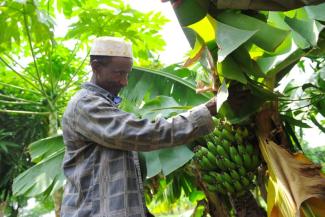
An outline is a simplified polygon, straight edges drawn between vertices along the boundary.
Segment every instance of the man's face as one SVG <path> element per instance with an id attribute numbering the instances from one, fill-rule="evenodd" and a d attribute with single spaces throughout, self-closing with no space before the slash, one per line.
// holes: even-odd
<path id="1" fill-rule="evenodd" d="M 103 88 L 111 92 L 112 94 L 117 95 L 121 89 L 127 85 L 128 83 L 128 75 L 132 68 L 133 62 L 131 58 L 123 57 L 111 57 L 108 63 L 106 64 L 96 64 L 95 71 L 97 83 Z"/>

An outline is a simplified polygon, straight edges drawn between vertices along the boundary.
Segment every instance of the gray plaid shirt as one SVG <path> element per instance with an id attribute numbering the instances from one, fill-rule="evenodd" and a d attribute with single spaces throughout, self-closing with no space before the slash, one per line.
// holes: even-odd
<path id="1" fill-rule="evenodd" d="M 64 114 L 62 123 L 64 140 L 66 147 L 66 152 L 64 158 L 63 167 L 67 182 L 65 188 L 61 211 L 61 217 L 146 217 L 142 182 L 137 151 L 149 151 L 187 143 L 195 138 L 209 133 L 214 126 L 208 109 L 203 105 L 169 119 L 160 119 L 154 122 L 144 119 L 138 119 L 132 114 L 121 111 L 114 102 L 111 94 L 98 86 L 86 82 L 83 87 L 70 101 Z"/>

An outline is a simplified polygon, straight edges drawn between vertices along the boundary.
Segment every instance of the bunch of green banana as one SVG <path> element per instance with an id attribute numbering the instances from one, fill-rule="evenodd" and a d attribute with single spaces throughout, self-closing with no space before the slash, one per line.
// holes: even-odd
<path id="1" fill-rule="evenodd" d="M 240 195 L 249 189 L 253 184 L 254 174 L 260 164 L 260 161 L 258 153 L 250 141 L 249 131 L 245 128 L 236 128 L 229 124 L 219 119 L 214 118 L 214 122 L 216 126 L 214 131 L 205 137 L 206 145 L 198 147 L 195 153 L 195 159 L 199 166 L 202 172 L 202 179 L 206 185 L 208 190 L 225 194 L 229 193 L 233 195 Z"/>

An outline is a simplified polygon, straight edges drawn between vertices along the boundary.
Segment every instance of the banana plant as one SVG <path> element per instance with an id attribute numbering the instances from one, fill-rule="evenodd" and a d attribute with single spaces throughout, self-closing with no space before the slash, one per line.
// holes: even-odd
<path id="1" fill-rule="evenodd" d="M 220 1 L 216 2 L 204 1 L 187 1 L 177 0 L 171 2 L 180 23 L 193 49 L 184 65 L 189 67 L 198 62 L 205 68 L 205 72 L 197 74 L 200 80 L 197 87 L 197 91 L 211 91 L 228 96 L 239 94 L 244 91 L 250 91 L 249 103 L 232 104 L 221 97 L 217 99 L 219 105 L 223 103 L 220 109 L 222 115 L 234 124 L 256 124 L 257 134 L 264 159 L 272 176 L 269 182 L 269 194 L 273 195 L 274 189 L 280 186 L 275 184 L 280 182 L 287 176 L 280 173 L 282 165 L 277 164 L 275 158 L 270 149 L 271 145 L 267 146 L 268 140 L 285 147 L 289 150 L 301 150 L 300 146 L 292 147 L 293 132 L 288 137 L 289 127 L 297 125 L 308 127 L 304 122 L 285 116 L 279 116 L 278 103 L 288 100 L 285 93 L 275 93 L 275 89 L 281 81 L 303 57 L 321 57 L 324 52 L 324 17 L 321 12 L 324 8 L 325 4 L 318 4 L 324 1 L 295 2 L 291 4 L 275 1 L 253 1 L 246 5 L 243 1 Z M 286 216 L 293 216 L 300 211 L 300 206 L 305 213 L 306 206 L 301 206 L 302 201 L 298 200 L 293 209 L 292 203 L 295 193 L 281 194 L 288 189 L 294 189 L 292 179 L 289 184 L 279 189 L 280 194 L 284 198 L 289 198 L 287 203 L 283 200 L 273 200 L 271 195 L 267 202 L 268 215 L 272 216 L 271 212 L 278 206 L 282 208 L 277 211 Z M 256 212 L 248 214 L 248 210 L 259 210 L 252 207 L 245 207 L 242 201 L 241 210 L 236 210 L 234 198 L 230 203 L 239 216 L 262 216 Z M 318 183 L 322 180 L 317 171 L 306 165 L 306 170 L 314 171 L 315 175 L 312 179 Z M 221 210 L 217 200 L 214 208 L 225 216 L 230 215 Z M 300 161 L 291 156 L 293 162 L 292 169 L 294 164 L 302 168 Z M 305 88 L 318 88 L 308 84 Z M 300 7 L 314 3 L 314 6 Z M 306 175 L 297 173 L 297 177 Z M 317 100 L 316 105 L 322 105 Z M 286 11 L 290 9 L 296 10 Z"/>

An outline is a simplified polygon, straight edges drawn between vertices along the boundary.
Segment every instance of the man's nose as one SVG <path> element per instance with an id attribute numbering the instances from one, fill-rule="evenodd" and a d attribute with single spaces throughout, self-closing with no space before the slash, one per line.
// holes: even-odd
<path id="1" fill-rule="evenodd" d="M 128 82 L 128 76 L 126 75 L 127 76 L 123 76 L 120 81 L 120 84 L 124 86 L 127 86 Z"/>

